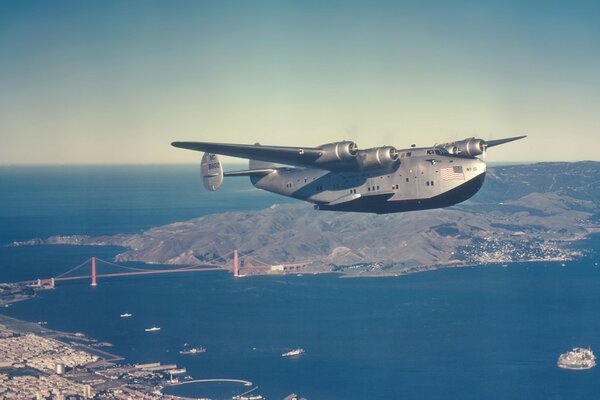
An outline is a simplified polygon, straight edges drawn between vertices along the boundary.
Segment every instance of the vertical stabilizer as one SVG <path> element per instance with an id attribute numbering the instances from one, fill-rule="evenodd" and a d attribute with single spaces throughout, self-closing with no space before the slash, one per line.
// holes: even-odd
<path id="1" fill-rule="evenodd" d="M 223 171 L 222 166 L 216 154 L 210 153 L 204 153 L 201 162 L 201 175 L 203 184 L 206 189 L 210 191 L 216 191 L 221 185 L 223 181 Z"/>

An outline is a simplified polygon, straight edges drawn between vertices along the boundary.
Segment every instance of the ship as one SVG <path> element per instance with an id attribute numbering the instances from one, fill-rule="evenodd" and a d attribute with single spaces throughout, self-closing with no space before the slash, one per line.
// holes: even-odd
<path id="1" fill-rule="evenodd" d="M 159 327 L 154 326 L 150 328 L 146 328 L 145 331 L 147 332 L 151 332 L 160 331 L 161 328 Z"/>
<path id="2" fill-rule="evenodd" d="M 287 357 L 298 356 L 304 354 L 304 349 L 300 348 L 298 348 L 282 354 L 282 357 Z"/>
<path id="3" fill-rule="evenodd" d="M 121 316 L 119 317 L 124 318 L 128 318 L 132 316 L 132 314 L 130 313 L 124 313 L 119 315 Z"/>
<path id="4" fill-rule="evenodd" d="M 206 349 L 205 348 L 201 346 L 202 347 L 185 349 L 179 351 L 180 354 L 187 355 L 193 355 L 202 353 L 206 352 Z"/>
<path id="5" fill-rule="evenodd" d="M 566 369 L 577 370 L 581 370 L 593 368 L 596 364 L 596 358 L 590 348 L 586 349 L 577 347 L 570 351 L 560 355 L 557 362 L 558 367 Z"/>
<path id="6" fill-rule="evenodd" d="M 168 373 L 172 375 L 176 375 L 183 374 L 187 372 L 187 369 L 185 368 L 176 368 L 168 371 Z"/>

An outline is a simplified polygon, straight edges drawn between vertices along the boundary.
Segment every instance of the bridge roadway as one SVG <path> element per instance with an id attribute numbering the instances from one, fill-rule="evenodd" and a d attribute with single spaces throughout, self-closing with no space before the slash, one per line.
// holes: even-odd
<path id="1" fill-rule="evenodd" d="M 97 274 L 96 278 L 107 277 L 129 276 L 138 275 L 158 274 L 169 273 L 194 272 L 216 271 L 219 270 L 227 270 L 220 267 L 210 267 L 208 268 L 183 268 L 175 269 L 159 270 L 137 271 L 116 273 L 102 274 Z M 55 281 L 61 281 L 82 279 L 91 278 L 93 275 L 83 275 L 85 276 L 63 277 L 59 278 L 55 278 Z"/>
<path id="2" fill-rule="evenodd" d="M 128 276 L 142 275 L 159 274 L 172 273 L 195 272 L 218 271 L 227 271 L 227 269 L 220 267 L 213 267 L 191 268 L 183 268 L 160 270 L 135 271 L 104 274 L 97 274 L 95 278 L 98 278 Z M 70 276 L 54 278 L 55 282 L 61 281 L 65 281 L 85 279 L 91 279 L 93 275 L 80 275 L 78 276 Z M 39 280 L 23 281 L 20 283 L 29 284 L 35 284 Z M 42 279 L 42 281 L 47 281 L 50 279 Z"/>

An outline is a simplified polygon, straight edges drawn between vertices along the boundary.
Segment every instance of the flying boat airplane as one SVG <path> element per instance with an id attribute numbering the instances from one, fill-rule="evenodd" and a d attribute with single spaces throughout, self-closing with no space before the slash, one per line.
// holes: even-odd
<path id="1" fill-rule="evenodd" d="M 221 186 L 224 177 L 237 176 L 248 176 L 255 187 L 278 194 L 310 202 L 319 210 L 364 212 L 382 214 L 447 207 L 462 202 L 473 196 L 481 188 L 485 178 L 486 166 L 483 158 L 488 148 L 526 137 L 518 136 L 502 139 L 485 141 L 474 137 L 450 143 L 439 144 L 429 147 L 398 149 L 391 146 L 385 146 L 361 150 L 352 140 L 325 144 L 317 147 L 297 147 L 195 142 L 172 142 L 174 147 L 205 152 L 201 160 L 201 174 L 204 187 L 213 192 Z M 249 166 L 247 170 L 224 172 L 217 154 L 249 159 Z"/>

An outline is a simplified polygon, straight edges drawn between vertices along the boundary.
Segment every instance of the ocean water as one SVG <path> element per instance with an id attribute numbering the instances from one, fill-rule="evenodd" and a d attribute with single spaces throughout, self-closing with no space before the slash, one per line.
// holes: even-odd
<path id="1" fill-rule="evenodd" d="M 561 399 L 596 398 L 600 392 L 599 370 L 569 371 L 556 368 L 557 355 L 577 345 L 600 349 L 600 297 L 599 236 L 582 243 L 587 252 L 581 260 L 567 263 L 529 263 L 444 270 L 399 277 L 375 279 L 342 279 L 335 275 L 234 278 L 227 273 L 215 272 L 106 279 L 93 288 L 86 282 L 61 284 L 56 290 L 44 292 L 37 298 L 0 311 L 8 315 L 32 321 L 47 321 L 50 328 L 80 332 L 115 345 L 110 351 L 125 356 L 129 362 L 172 362 L 186 368 L 194 378 L 230 378 L 251 380 L 268 399 L 280 399 L 294 391 L 310 399 L 430 399 L 449 398 L 472 399 Z M 95 235 L 138 231 L 147 227 L 226 210 L 263 208 L 286 199 L 253 190 L 244 178 L 229 181 L 220 193 L 206 193 L 201 189 L 193 166 L 159 167 L 0 168 L 0 243 L 41 236 L 78 233 Z M 118 253 L 118 248 L 43 246 L 35 247 L 0 247 L 0 282 L 56 275 L 93 255 L 107 259 Z M 225 398 L 240 387 L 215 384 L 177 387 L 173 394 Z M 178 354 L 184 344 L 206 347 L 207 352 L 194 357 Z M 280 357 L 283 352 L 296 347 L 305 348 L 306 355 L 295 359 Z M 162 331 L 146 334 L 144 328 L 157 324 Z M 125 311 L 133 313 L 130 319 L 118 318 Z"/>

